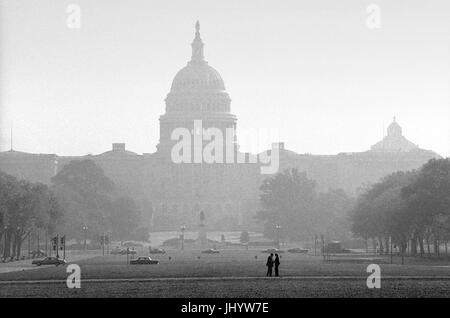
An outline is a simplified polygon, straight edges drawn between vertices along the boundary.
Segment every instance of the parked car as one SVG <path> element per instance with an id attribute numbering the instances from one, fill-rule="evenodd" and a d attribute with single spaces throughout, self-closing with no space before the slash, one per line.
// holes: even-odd
<path id="1" fill-rule="evenodd" d="M 323 252 L 326 253 L 351 253 L 351 251 L 347 249 L 341 247 L 341 243 L 337 241 L 332 241 L 334 242 L 330 242 L 323 248 Z"/>
<path id="2" fill-rule="evenodd" d="M 35 250 L 31 252 L 31 256 L 33 259 L 36 258 L 40 258 L 45 257 L 47 256 L 45 252 L 41 250 Z"/>
<path id="3" fill-rule="evenodd" d="M 203 250 L 201 253 L 210 254 L 217 254 L 221 252 L 215 249 L 210 248 L 210 249 Z"/>
<path id="4" fill-rule="evenodd" d="M 124 251 L 120 248 L 117 247 L 115 248 L 110 251 L 111 256 L 112 255 L 122 255 L 122 251 Z"/>
<path id="5" fill-rule="evenodd" d="M 299 253 L 304 254 L 308 253 L 308 249 L 296 248 L 293 248 L 286 250 L 291 253 Z"/>
<path id="6" fill-rule="evenodd" d="M 150 254 L 164 254 L 167 252 L 163 249 L 159 248 L 154 248 L 149 250 Z"/>
<path id="7" fill-rule="evenodd" d="M 143 247 L 143 245 L 142 244 L 129 241 L 130 242 L 125 242 L 121 245 L 124 247 Z"/>
<path id="8" fill-rule="evenodd" d="M 268 248 L 270 249 L 263 250 L 262 253 L 284 253 L 284 250 L 280 250 L 275 248 Z"/>
<path id="9" fill-rule="evenodd" d="M 66 263 L 67 262 L 63 259 L 60 259 L 56 257 L 46 257 L 46 258 L 39 260 L 33 260 L 31 264 L 39 266 L 44 265 L 56 265 L 54 266 L 65 265 Z"/>
<path id="10" fill-rule="evenodd" d="M 158 264 L 159 262 L 158 260 L 154 260 L 149 257 L 145 257 L 141 256 L 134 260 L 132 260 L 131 259 L 130 264 L 135 265 L 151 265 Z"/>
<path id="11" fill-rule="evenodd" d="M 124 249 L 117 247 L 110 251 L 111 256 L 112 255 L 125 255 L 127 254 L 127 250 L 126 248 Z M 133 249 L 128 249 L 128 254 L 131 255 L 135 255 L 136 253 L 137 252 Z"/>

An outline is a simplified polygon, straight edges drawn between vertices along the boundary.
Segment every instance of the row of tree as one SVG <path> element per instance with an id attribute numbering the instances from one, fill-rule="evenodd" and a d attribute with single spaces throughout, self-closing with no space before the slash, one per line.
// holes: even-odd
<path id="1" fill-rule="evenodd" d="M 406 172 L 397 172 L 386 177 L 366 190 L 359 197 L 351 215 L 351 228 L 355 234 L 365 239 L 371 239 L 377 242 L 378 247 L 381 253 L 388 253 L 391 245 L 398 247 L 401 252 L 405 252 L 408 246 L 411 254 L 424 254 L 426 244 L 428 254 L 434 253 L 439 255 L 441 245 L 444 244 L 447 251 L 447 243 L 450 239 L 450 159 L 432 159 L 418 170 Z"/>
<path id="2" fill-rule="evenodd" d="M 57 199 L 52 191 L 45 184 L 33 183 L 23 180 L 19 180 L 13 177 L 0 172 L 0 243 L 0 250 L 4 259 L 11 258 L 19 258 L 21 253 L 22 244 L 26 238 L 30 236 L 33 231 L 43 230 L 50 234 L 53 233 L 62 215 L 62 211 Z"/>
<path id="3" fill-rule="evenodd" d="M 277 174 L 264 180 L 261 189 L 260 200 L 262 208 L 258 213 L 258 218 L 264 222 L 264 233 L 266 237 L 272 238 L 276 237 L 278 232 L 279 238 L 295 241 L 304 240 L 310 240 L 319 233 L 326 233 L 329 238 L 344 240 L 350 237 L 350 229 L 347 217 L 348 212 L 353 206 L 354 200 L 342 190 L 331 190 L 327 192 L 319 192 L 314 181 L 308 179 L 306 173 L 301 173 L 295 169 L 290 169 Z"/>
<path id="4" fill-rule="evenodd" d="M 81 243 L 84 240 L 99 241 L 101 236 L 107 235 L 116 240 L 148 240 L 149 234 L 148 228 L 142 226 L 142 216 L 140 210 L 132 199 L 121 195 L 114 184 L 104 173 L 102 169 L 90 160 L 72 161 L 61 169 L 53 179 L 50 186 L 18 179 L 0 172 L 0 251 L 4 259 L 20 257 L 23 242 L 34 233 L 44 232 L 48 238 L 55 234 L 64 234 L 68 240 L 74 239 Z"/>

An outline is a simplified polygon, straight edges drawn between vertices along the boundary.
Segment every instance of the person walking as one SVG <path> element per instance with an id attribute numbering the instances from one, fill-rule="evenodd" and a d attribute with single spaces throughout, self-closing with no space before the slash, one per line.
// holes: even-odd
<path id="1" fill-rule="evenodd" d="M 274 267 L 275 265 L 275 276 L 278 277 L 279 277 L 279 267 L 280 263 L 279 256 L 278 254 L 275 254 Z"/>
<path id="2" fill-rule="evenodd" d="M 272 270 L 274 262 L 273 261 L 273 253 L 271 253 L 268 257 L 266 264 L 267 268 L 267 272 L 266 276 L 269 277 L 273 276 L 272 275 Z"/>

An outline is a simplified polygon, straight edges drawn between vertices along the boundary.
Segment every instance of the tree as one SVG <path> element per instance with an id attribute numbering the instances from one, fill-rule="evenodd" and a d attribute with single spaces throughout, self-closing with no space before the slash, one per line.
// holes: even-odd
<path id="1" fill-rule="evenodd" d="M 402 246 L 405 244 L 411 230 L 412 223 L 407 220 L 404 216 L 407 211 L 405 203 L 401 195 L 403 188 L 409 184 L 416 174 L 416 172 L 397 172 L 385 177 L 368 189 L 358 198 L 357 203 L 351 214 L 351 219 L 352 223 L 351 228 L 355 234 L 366 239 L 370 238 L 378 241 L 381 252 L 388 251 L 388 246 L 389 238 L 395 239 L 398 244 Z"/>
<path id="2" fill-rule="evenodd" d="M 317 191 L 315 182 L 307 178 L 306 173 L 300 173 L 295 169 L 291 170 L 287 170 L 265 180 L 261 187 L 260 201 L 263 208 L 258 214 L 258 219 L 265 221 L 265 235 L 270 238 L 274 238 L 277 225 L 279 225 L 280 234 L 285 234 L 289 240 L 309 240 L 318 233 L 325 233 L 334 238 L 343 238 L 348 236 L 349 229 L 347 217 L 348 211 L 353 205 L 353 199 L 347 196 L 343 190 L 334 190 L 323 193 Z"/>
<path id="3" fill-rule="evenodd" d="M 69 237 L 81 240 L 83 236 L 82 228 L 87 225 L 92 238 L 100 235 L 109 230 L 110 220 L 109 212 L 112 205 L 112 201 L 116 194 L 114 184 L 104 173 L 102 169 L 91 160 L 74 160 L 63 167 L 56 176 L 52 178 L 53 188 L 57 196 L 58 200 L 66 212 L 64 216 L 64 222 L 60 231 L 64 233 Z"/>
<path id="4" fill-rule="evenodd" d="M 30 235 L 31 231 L 53 226 L 62 213 L 60 207 L 57 203 L 53 194 L 47 186 L 43 184 L 29 182 L 24 180 L 20 180 L 2 173 L 0 173 L 0 215 L 2 234 L 4 242 L 3 258 L 19 258 L 21 254 L 21 249 L 23 241 Z"/>
<path id="5" fill-rule="evenodd" d="M 358 202 L 351 216 L 352 224 L 352 229 L 355 234 L 365 238 L 379 239 L 380 249 L 383 250 L 383 239 L 390 238 L 404 250 L 409 241 L 413 255 L 417 253 L 418 246 L 422 255 L 424 254 L 424 239 L 427 243 L 428 253 L 431 254 L 431 242 L 434 246 L 434 251 L 438 256 L 442 240 L 447 245 L 450 235 L 450 159 L 432 159 L 417 171 L 399 172 L 387 176 L 370 188 L 358 198 Z"/>
<path id="6" fill-rule="evenodd" d="M 130 234 L 133 234 L 136 229 L 140 226 L 141 217 L 141 213 L 137 207 L 134 201 L 128 198 L 117 198 L 113 203 L 111 207 L 111 227 L 114 234 L 114 238 L 120 240 L 124 240 L 130 238 Z"/>
<path id="7" fill-rule="evenodd" d="M 244 244 L 248 244 L 250 240 L 249 233 L 247 231 L 243 231 L 240 236 L 240 243 Z"/>
<path id="8" fill-rule="evenodd" d="M 431 237 L 434 241 L 434 250 L 438 255 L 439 249 L 440 241 L 446 239 L 450 230 L 450 158 L 445 159 L 432 159 L 421 168 L 417 176 L 410 185 L 406 186 L 402 192 L 403 199 L 407 200 L 408 208 L 410 212 L 409 218 L 414 220 L 414 235 L 413 239 L 414 247 L 418 241 L 422 255 L 424 253 L 423 242 L 424 237 L 428 246 L 428 252 L 430 253 L 429 245 Z"/>
<path id="9" fill-rule="evenodd" d="M 122 196 L 113 182 L 104 173 L 102 169 L 91 160 L 75 160 L 64 166 L 61 170 L 52 180 L 54 190 L 60 203 L 66 212 L 64 216 L 64 223 L 60 229 L 67 237 L 82 240 L 85 234 L 82 229 L 87 226 L 89 236 L 93 239 L 111 231 L 113 237 L 120 240 L 133 239 L 147 240 L 149 230 L 144 227 L 140 227 L 142 220 L 141 212 L 132 199 Z"/>
<path id="10" fill-rule="evenodd" d="M 275 228 L 277 225 L 281 226 L 283 233 L 286 233 L 287 237 L 292 240 L 304 239 L 311 236 L 313 231 L 313 213 L 314 203 L 316 199 L 315 182 L 307 178 L 305 173 L 300 173 L 295 169 L 290 170 L 286 170 L 270 178 L 265 179 L 261 187 L 260 201 L 263 208 L 258 214 L 259 219 L 265 221 L 265 227 L 264 232 L 266 236 L 271 238 L 275 237 Z"/>
<path id="11" fill-rule="evenodd" d="M 317 198 L 315 218 L 316 227 L 315 229 L 316 233 L 324 233 L 336 240 L 345 240 L 351 238 L 351 231 L 348 216 L 349 211 L 354 207 L 355 199 L 347 195 L 343 189 L 333 189 L 323 193 L 318 193 L 318 198 Z"/>

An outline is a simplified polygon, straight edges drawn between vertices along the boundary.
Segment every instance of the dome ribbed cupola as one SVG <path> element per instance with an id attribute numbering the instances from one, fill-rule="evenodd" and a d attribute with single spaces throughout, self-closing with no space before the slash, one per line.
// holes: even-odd
<path id="1" fill-rule="evenodd" d="M 393 121 L 389 126 L 388 125 L 387 134 L 382 140 L 375 144 L 371 147 L 371 151 L 378 152 L 407 152 L 420 149 L 419 147 L 404 137 L 401 126 L 397 122 L 394 116 Z"/>
<path id="2" fill-rule="evenodd" d="M 186 128 L 193 133 L 194 121 L 201 120 L 204 129 L 211 128 L 216 128 L 221 130 L 225 137 L 227 129 L 232 129 L 234 136 L 235 136 L 237 117 L 230 112 L 231 99 L 225 89 L 224 81 L 218 72 L 205 61 L 204 54 L 204 44 L 200 36 L 200 25 L 198 20 L 195 27 L 195 37 L 192 43 L 192 53 L 191 58 L 187 65 L 177 73 L 172 83 L 170 91 L 165 99 L 166 107 L 166 112 L 160 118 L 160 142 L 157 147 L 159 153 L 166 157 L 170 156 L 171 150 L 175 142 L 171 139 L 171 135 L 174 130 L 178 128 Z"/>
<path id="3" fill-rule="evenodd" d="M 191 59 L 186 66 L 177 73 L 172 83 L 170 91 L 166 99 L 166 112 L 229 112 L 231 99 L 225 90 L 224 82 L 218 71 L 208 65 L 204 58 L 204 44 L 200 36 L 200 25 L 198 20 L 195 26 L 195 37 L 192 43 L 192 54 Z"/>
<path id="4" fill-rule="evenodd" d="M 395 116 L 393 119 L 393 121 L 389 126 L 387 130 L 388 135 L 391 136 L 402 136 L 402 130 L 401 126 L 397 123 L 396 118 Z"/>

